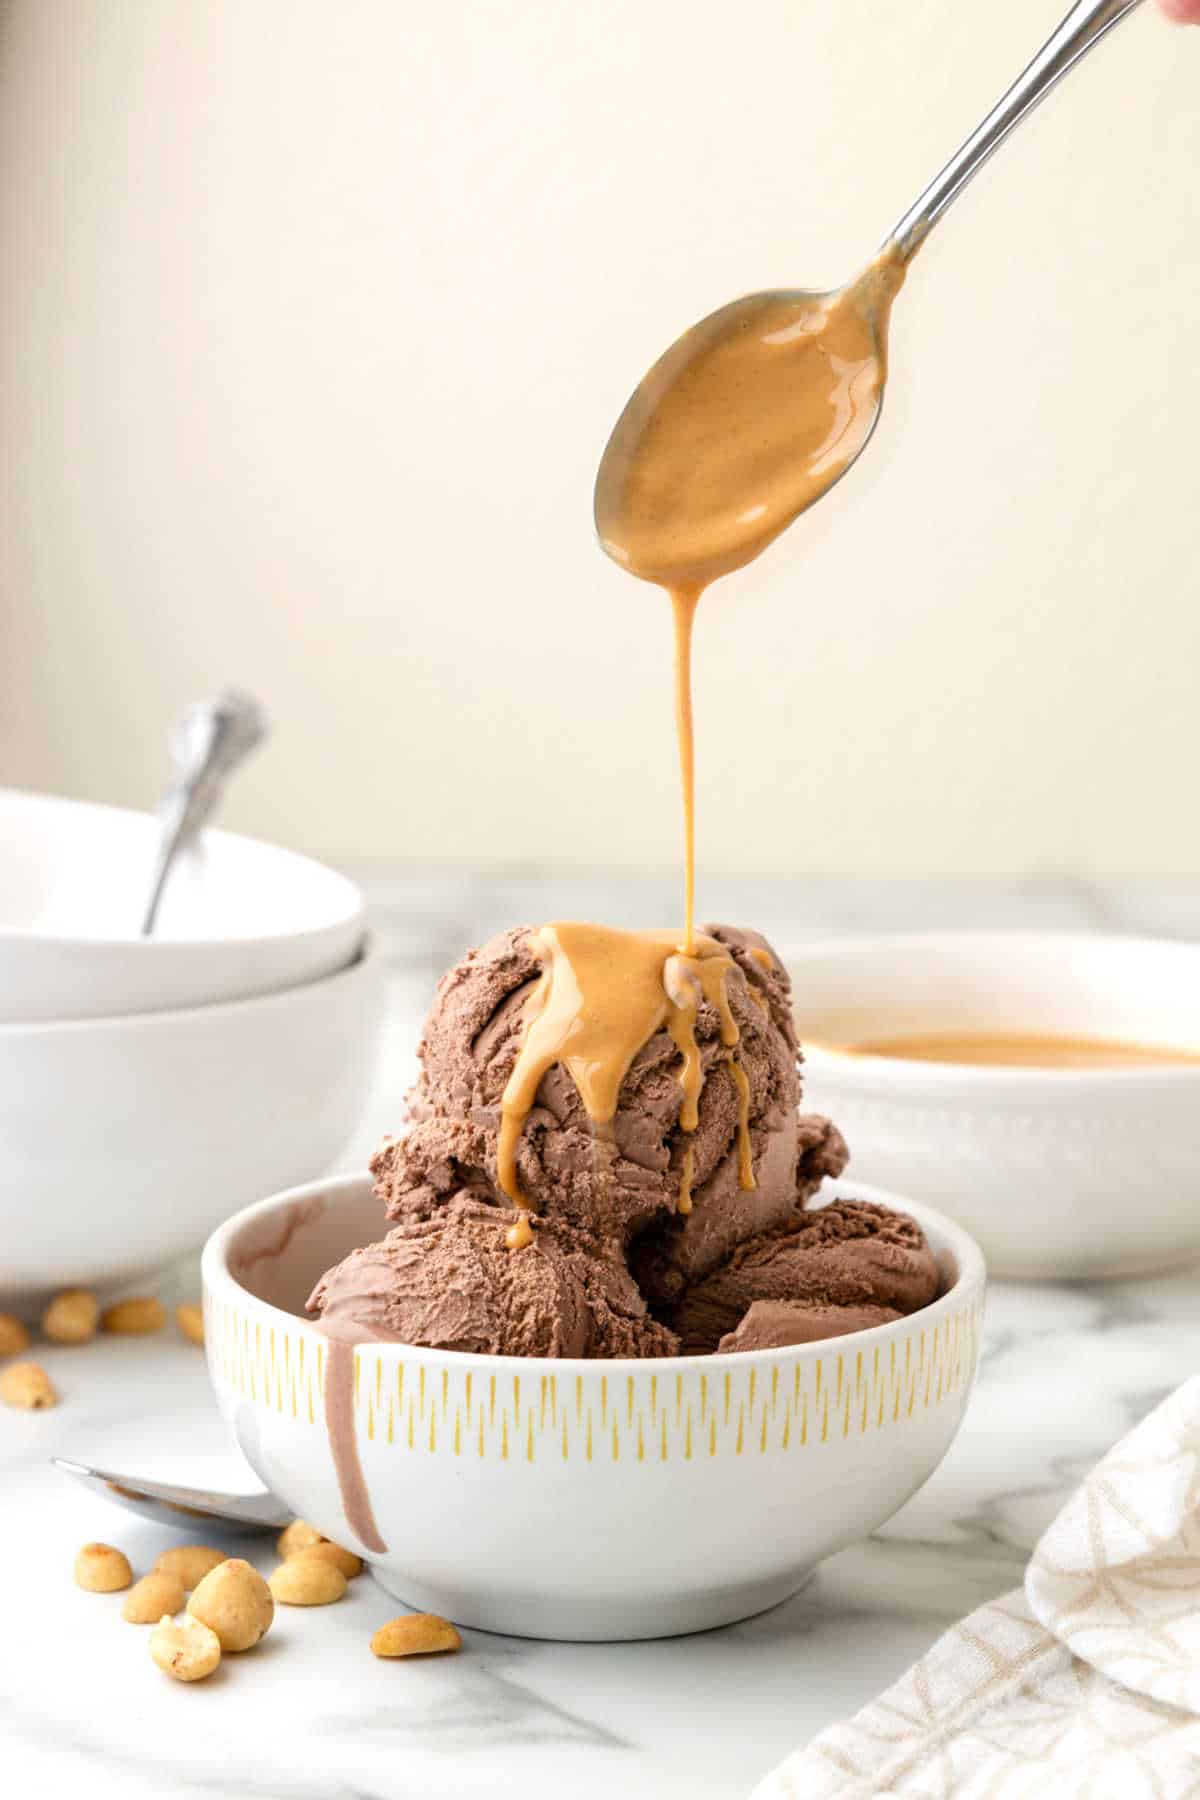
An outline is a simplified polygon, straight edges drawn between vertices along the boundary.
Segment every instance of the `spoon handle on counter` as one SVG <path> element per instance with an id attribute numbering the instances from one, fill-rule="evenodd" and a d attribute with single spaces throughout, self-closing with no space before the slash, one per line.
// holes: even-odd
<path id="1" fill-rule="evenodd" d="M 278 1531 L 293 1518 L 290 1509 L 265 1490 L 250 1494 L 233 1494 L 154 1480 L 95 1467 L 72 1459 L 52 1457 L 53 1465 L 108 1501 L 141 1516 L 182 1531 L 197 1531 L 199 1521 L 220 1521 L 226 1527 L 248 1533 Z"/>
<path id="2" fill-rule="evenodd" d="M 915 252 L 938 219 L 1013 129 L 1102 37 L 1139 4 L 1142 0 L 1079 0 L 1006 93 L 888 234 L 884 248 L 897 248 L 906 260 Z"/>

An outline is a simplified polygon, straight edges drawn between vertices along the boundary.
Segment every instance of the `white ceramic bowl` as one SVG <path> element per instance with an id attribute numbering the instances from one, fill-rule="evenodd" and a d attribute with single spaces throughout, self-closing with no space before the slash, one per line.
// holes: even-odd
<path id="1" fill-rule="evenodd" d="M 1200 1050 L 1200 945 L 1087 935 L 939 933 L 825 941 L 789 955 L 799 1031 L 805 1046 L 805 1105 L 832 1115 L 847 1136 L 854 1176 L 927 1196 L 968 1228 L 983 1248 L 992 1275 L 1031 1279 L 1099 1278 L 1157 1270 L 1200 1254 L 1200 1066 L 1081 1071 L 951 1065 L 832 1053 L 816 1046 L 884 1038 L 911 1032 L 1015 1032 L 1092 1036 Z"/>
<path id="2" fill-rule="evenodd" d="M 140 923 L 150 889 L 158 839 L 157 822 L 147 814 L 53 797 L 0 789 L 0 1024 L 163 1011 L 272 992 L 318 979 L 350 963 L 364 936 L 364 902 L 355 885 L 332 869 L 286 850 L 219 831 L 205 831 L 196 847 L 183 853 L 166 886 L 153 938 L 140 938 Z"/>
<path id="3" fill-rule="evenodd" d="M 263 1482 L 322 1532 L 366 1554 L 382 1584 L 406 1602 L 485 1629 L 560 1639 L 619 1639 L 671 1635 L 726 1623 L 764 1609 L 796 1591 L 816 1562 L 880 1526 L 930 1476 L 957 1432 L 976 1370 L 984 1282 L 983 1259 L 967 1233 L 938 1214 L 851 1183 L 830 1190 L 881 1199 L 912 1213 L 923 1225 L 946 1273 L 947 1291 L 928 1309 L 896 1323 L 836 1340 L 761 1353 L 642 1361 L 518 1359 L 372 1343 L 354 1349 L 354 1422 L 363 1476 L 386 1553 L 361 1546 L 345 1516 L 323 1412 L 327 1341 L 299 1312 L 317 1276 L 352 1247 L 380 1236 L 385 1224 L 367 1177 L 348 1177 L 274 1196 L 231 1219 L 208 1241 L 203 1258 L 207 1357 L 217 1397 L 239 1445 Z"/>
<path id="4" fill-rule="evenodd" d="M 345 971 L 280 994 L 177 1012 L 48 1025 L 0 1027 L 0 1306 L 29 1306 L 46 1290 L 74 1283 L 105 1285 L 131 1278 L 201 1244 L 214 1225 L 267 1188 L 330 1165 L 349 1139 L 369 1093 L 382 1013 L 382 985 L 377 953 L 370 952 Z"/>

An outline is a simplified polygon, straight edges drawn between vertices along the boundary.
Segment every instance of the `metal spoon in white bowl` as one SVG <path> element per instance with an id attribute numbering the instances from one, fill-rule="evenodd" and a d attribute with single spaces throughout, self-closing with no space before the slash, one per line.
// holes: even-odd
<path id="1" fill-rule="evenodd" d="M 106 1500 L 129 1511 L 177 1530 L 192 1530 L 197 1522 L 219 1521 L 225 1529 L 248 1535 L 277 1531 L 290 1522 L 293 1515 L 277 1498 L 265 1490 L 244 1495 L 155 1481 L 95 1467 L 69 1459 L 53 1457 L 54 1465 Z"/>
<path id="2" fill-rule="evenodd" d="M 256 699 L 233 690 L 225 690 L 213 701 L 194 704 L 174 723 L 169 736 L 169 748 L 175 768 L 175 778 L 159 805 L 160 843 L 151 891 L 141 927 L 141 936 L 151 936 L 164 889 L 176 856 L 195 837 L 214 810 L 229 775 L 266 736 L 268 728 L 265 714 Z"/>
<path id="3" fill-rule="evenodd" d="M 719 309 L 683 334 L 650 369 L 625 406 L 602 457 L 594 494 L 595 525 L 604 550 L 631 573 L 681 593 L 697 593 L 715 579 L 747 564 L 844 475 L 862 453 L 877 423 L 886 382 L 888 316 L 909 261 L 937 221 L 1013 129 L 1081 58 L 1142 0 L 1079 0 L 990 113 L 888 233 L 873 263 L 851 282 L 837 290 L 790 289 L 752 294 Z"/>

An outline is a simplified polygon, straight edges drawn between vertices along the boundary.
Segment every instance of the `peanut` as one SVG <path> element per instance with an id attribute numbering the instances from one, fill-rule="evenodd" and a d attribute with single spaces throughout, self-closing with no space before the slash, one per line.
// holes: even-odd
<path id="1" fill-rule="evenodd" d="M 44 1335 L 52 1341 L 69 1344 L 83 1343 L 91 1339 L 96 1330 L 99 1316 L 99 1305 L 95 1295 L 89 1290 L 80 1288 L 65 1291 L 56 1295 L 43 1314 L 41 1324 Z"/>
<path id="2" fill-rule="evenodd" d="M 171 1548 L 161 1553 L 155 1561 L 154 1571 L 176 1577 L 187 1591 L 193 1591 L 213 1569 L 228 1559 L 226 1552 L 204 1545 L 185 1545 Z"/>
<path id="3" fill-rule="evenodd" d="M 105 1310 L 101 1317 L 101 1328 L 106 1332 L 124 1335 L 155 1333 L 167 1322 L 165 1309 L 159 1300 L 150 1296 L 136 1296 L 118 1302 Z"/>
<path id="4" fill-rule="evenodd" d="M 284 1560 L 312 1559 L 330 1564 L 339 1570 L 348 1582 L 362 1573 L 363 1565 L 362 1559 L 354 1553 L 327 1539 L 297 1552 L 293 1556 Z"/>
<path id="5" fill-rule="evenodd" d="M 303 1520 L 295 1519 L 280 1535 L 276 1542 L 276 1550 L 282 1561 L 286 1560 L 299 1552 L 326 1541 L 315 1528 Z"/>
<path id="6" fill-rule="evenodd" d="M 124 1553 L 109 1545 L 97 1541 L 83 1545 L 75 1557 L 74 1576 L 77 1585 L 90 1592 L 103 1593 L 115 1592 L 130 1587 L 133 1578 L 130 1564 Z"/>
<path id="7" fill-rule="evenodd" d="M 0 1403 L 10 1407 L 27 1410 L 45 1409 L 58 1404 L 58 1393 L 43 1367 L 35 1361 L 9 1363 L 0 1373 Z"/>
<path id="8" fill-rule="evenodd" d="M 321 1606 L 340 1600 L 348 1590 L 346 1577 L 336 1565 L 307 1553 L 280 1563 L 269 1579 L 270 1592 L 276 1601 L 290 1606 Z"/>
<path id="9" fill-rule="evenodd" d="M 439 1616 L 428 1614 L 411 1614 L 395 1618 L 378 1629 L 371 1640 L 371 1651 L 379 1658 L 394 1658 L 457 1651 L 461 1646 L 460 1634 L 452 1624 Z"/>
<path id="10" fill-rule="evenodd" d="M 29 1346 L 29 1335 L 23 1323 L 12 1315 L 0 1313 L 0 1358 L 18 1354 Z"/>
<path id="11" fill-rule="evenodd" d="M 176 1321 L 181 1332 L 188 1340 L 197 1345 L 203 1345 L 204 1341 L 203 1311 L 200 1305 L 195 1303 L 179 1305 L 176 1309 Z"/>
<path id="12" fill-rule="evenodd" d="M 188 1612 L 215 1631 L 223 1652 L 238 1652 L 251 1648 L 260 1641 L 270 1627 L 274 1616 L 274 1603 L 267 1583 L 252 1565 L 241 1559 L 226 1559 L 204 1576 L 188 1601 Z"/>
<path id="13" fill-rule="evenodd" d="M 126 1621 L 137 1624 L 156 1624 L 165 1615 L 172 1615 L 183 1608 L 185 1599 L 184 1586 L 178 1577 L 163 1571 L 155 1570 L 139 1579 L 129 1591 L 122 1607 L 122 1616 Z"/>
<path id="14" fill-rule="evenodd" d="M 221 1645 L 216 1633 L 200 1620 L 185 1615 L 183 1620 L 176 1622 L 168 1615 L 163 1615 L 150 1637 L 150 1652 L 157 1666 L 176 1680 L 190 1682 L 205 1678 L 218 1667 L 221 1657 Z"/>

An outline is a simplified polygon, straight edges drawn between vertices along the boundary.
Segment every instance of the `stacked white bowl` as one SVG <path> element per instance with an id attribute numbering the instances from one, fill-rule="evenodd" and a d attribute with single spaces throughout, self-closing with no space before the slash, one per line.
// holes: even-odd
<path id="1" fill-rule="evenodd" d="M 0 790 L 0 1308 L 30 1306 L 50 1290 L 75 1283 L 104 1287 L 127 1281 L 199 1245 L 218 1222 L 250 1201 L 329 1168 L 351 1135 L 368 1097 L 382 1011 L 381 971 L 366 934 L 362 895 L 348 879 L 304 856 L 211 830 L 179 860 L 167 886 L 153 938 L 138 935 L 158 843 L 153 816 L 59 798 Z"/>

